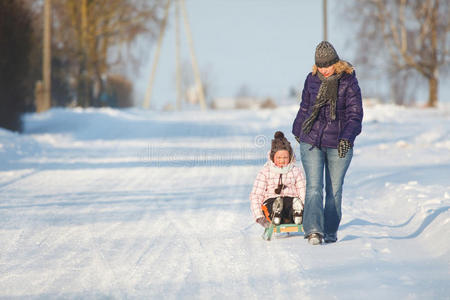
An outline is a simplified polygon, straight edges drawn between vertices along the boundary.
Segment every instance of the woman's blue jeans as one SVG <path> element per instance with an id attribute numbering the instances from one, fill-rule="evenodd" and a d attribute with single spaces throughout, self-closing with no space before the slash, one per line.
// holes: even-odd
<path id="1" fill-rule="evenodd" d="M 354 149 L 350 149 L 344 158 L 339 158 L 337 149 L 329 148 L 318 148 L 306 143 L 300 142 L 301 159 L 306 177 L 306 193 L 303 220 L 303 226 L 306 237 L 313 233 L 319 233 L 329 241 L 336 241 L 337 237 L 337 232 L 341 218 L 342 187 L 344 182 L 344 178 L 351 161 Z M 323 205 L 323 182 L 325 174 L 325 208 Z"/>

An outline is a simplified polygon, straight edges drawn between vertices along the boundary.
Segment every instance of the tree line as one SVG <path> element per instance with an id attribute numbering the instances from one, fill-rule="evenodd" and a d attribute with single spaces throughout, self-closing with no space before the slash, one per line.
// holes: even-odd
<path id="1" fill-rule="evenodd" d="M 124 107 L 132 105 L 132 83 L 124 76 L 126 68 L 138 62 L 133 46 L 141 37 L 150 40 L 155 38 L 161 26 L 165 0 L 51 0 L 52 5 L 51 36 L 51 106 L 107 106 Z M 417 90 L 416 82 L 428 82 L 428 107 L 438 106 L 438 85 L 448 73 L 450 62 L 450 2 L 446 0 L 353 0 L 342 3 L 344 14 L 352 26 L 351 42 L 358 47 L 356 63 L 361 80 L 369 80 L 383 77 L 391 86 L 391 97 L 397 103 L 404 104 L 413 92 Z M 21 131 L 20 116 L 24 111 L 36 111 L 36 101 L 42 92 L 43 14 L 44 0 L 0 0 L 0 127 Z"/>
<path id="2" fill-rule="evenodd" d="M 389 82 L 391 88 L 389 97 L 397 104 L 409 104 L 422 82 L 426 82 L 428 89 L 428 96 L 427 107 L 435 107 L 438 103 L 438 92 L 439 82 L 448 75 L 450 63 L 450 2 L 445 0 L 354 0 L 345 2 L 342 13 L 348 18 L 353 29 L 352 43 L 357 45 L 357 57 L 356 64 L 364 70 L 361 77 L 366 80 L 376 79 L 380 77 Z"/>
<path id="3" fill-rule="evenodd" d="M 158 31 L 161 21 L 163 0 L 52 0 L 51 21 L 51 106 L 66 106 L 71 104 L 84 107 L 97 106 L 107 106 L 124 107 L 132 105 L 132 84 L 124 75 L 124 71 L 131 64 L 138 64 L 135 54 L 131 49 L 139 37 L 153 39 Z M 37 1 L 15 0 L 1 0 L 0 8 L 0 127 L 21 131 L 20 115 L 25 111 L 37 110 L 35 98 L 39 98 L 42 88 L 43 19 L 44 0 Z"/>

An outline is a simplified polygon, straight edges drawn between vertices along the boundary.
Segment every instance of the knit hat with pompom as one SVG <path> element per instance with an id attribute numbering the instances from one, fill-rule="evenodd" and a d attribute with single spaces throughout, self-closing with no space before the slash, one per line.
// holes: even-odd
<path id="1" fill-rule="evenodd" d="M 273 162 L 275 153 L 280 150 L 286 150 L 289 152 L 289 156 L 292 157 L 293 151 L 293 150 L 290 143 L 285 137 L 283 132 L 279 131 L 278 131 L 274 134 L 274 138 L 272 141 L 270 156 L 270 157 Z"/>

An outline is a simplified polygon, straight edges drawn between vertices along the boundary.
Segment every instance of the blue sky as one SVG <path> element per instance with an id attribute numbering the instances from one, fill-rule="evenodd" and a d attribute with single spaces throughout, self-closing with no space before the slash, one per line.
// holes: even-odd
<path id="1" fill-rule="evenodd" d="M 322 1 L 288 0 L 187 0 L 186 4 L 197 58 L 201 71 L 208 74 L 213 97 L 233 97 L 243 85 L 251 94 L 260 97 L 271 97 L 278 98 L 288 95 L 290 87 L 301 88 L 305 77 L 314 62 L 314 52 L 316 45 L 323 39 L 322 18 Z M 175 104 L 175 47 L 174 10 L 172 9 L 167 30 L 164 38 L 152 96 L 152 108 L 160 108 L 169 102 Z M 354 35 L 350 26 L 342 24 L 337 13 L 332 13 L 334 2 L 329 0 L 329 13 L 328 40 L 333 43 L 341 58 L 352 61 L 352 45 L 349 38 Z M 156 47 L 156 43 L 148 50 L 148 57 L 144 57 L 141 70 L 136 79 L 135 93 L 138 100 L 143 98 L 150 74 L 151 63 Z M 182 30 L 182 61 L 190 62 L 184 30 Z M 418 96 L 426 97 L 426 90 Z M 441 90 L 441 99 L 444 94 Z"/>

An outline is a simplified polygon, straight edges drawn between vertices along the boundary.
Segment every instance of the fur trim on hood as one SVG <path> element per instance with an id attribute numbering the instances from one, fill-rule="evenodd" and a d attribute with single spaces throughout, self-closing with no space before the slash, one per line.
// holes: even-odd
<path id="1" fill-rule="evenodd" d="M 338 62 L 334 64 L 335 70 L 336 73 L 338 74 L 344 72 L 350 74 L 352 74 L 354 71 L 354 67 L 348 62 L 343 60 L 339 60 Z M 316 75 L 318 71 L 318 67 L 315 65 L 313 65 L 312 74 L 315 75 Z"/>

